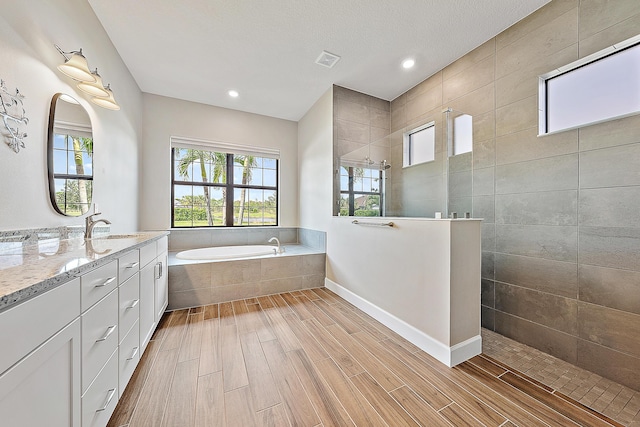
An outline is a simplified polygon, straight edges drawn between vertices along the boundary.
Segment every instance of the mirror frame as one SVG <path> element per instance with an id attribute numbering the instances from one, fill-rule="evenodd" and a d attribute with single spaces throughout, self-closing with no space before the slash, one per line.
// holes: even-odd
<path id="1" fill-rule="evenodd" d="M 56 93 L 52 98 L 49 113 L 47 147 L 47 156 L 49 196 L 52 205 L 56 212 L 67 217 L 80 217 L 89 212 L 89 208 L 93 199 L 93 183 L 94 169 L 92 166 L 91 180 L 92 184 L 91 195 L 91 200 L 88 204 L 87 211 L 82 212 L 78 215 L 71 215 L 61 210 L 56 200 L 56 194 L 54 172 L 54 157 L 55 119 L 57 102 L 62 97 L 68 97 L 75 100 L 72 96 L 61 93 Z M 87 117 L 93 136 L 93 128 L 90 117 L 87 110 L 78 102 L 76 101 L 78 106 L 82 108 Z M 92 159 L 93 155 L 94 150 L 92 150 Z"/>

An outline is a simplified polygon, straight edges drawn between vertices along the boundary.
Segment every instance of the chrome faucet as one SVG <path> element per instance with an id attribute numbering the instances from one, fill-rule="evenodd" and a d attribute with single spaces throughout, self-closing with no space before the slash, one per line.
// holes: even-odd
<path id="1" fill-rule="evenodd" d="M 105 219 L 99 219 L 94 221 L 93 218 L 94 217 L 102 214 L 99 212 L 89 215 L 85 219 L 85 233 L 84 235 L 85 239 L 91 239 L 93 234 L 94 227 L 101 222 L 108 225 L 112 223 Z"/>
<path id="2" fill-rule="evenodd" d="M 275 237 L 271 237 L 273 238 L 269 239 L 269 242 L 273 242 L 275 240 L 277 243 L 277 248 L 274 247 L 273 250 L 274 250 L 274 254 L 282 254 L 284 251 L 284 247 L 281 247 L 281 245 L 279 239 Z"/>

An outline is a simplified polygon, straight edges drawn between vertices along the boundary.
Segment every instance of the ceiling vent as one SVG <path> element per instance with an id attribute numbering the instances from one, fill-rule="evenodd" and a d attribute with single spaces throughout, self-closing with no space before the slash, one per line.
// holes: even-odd
<path id="1" fill-rule="evenodd" d="M 332 68 L 340 59 L 340 56 L 330 53 L 326 51 L 322 51 L 322 52 L 316 60 L 315 63 L 328 68 Z"/>

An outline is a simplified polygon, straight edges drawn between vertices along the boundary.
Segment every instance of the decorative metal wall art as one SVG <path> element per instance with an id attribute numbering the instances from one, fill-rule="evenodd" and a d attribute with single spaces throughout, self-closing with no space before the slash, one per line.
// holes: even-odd
<path id="1" fill-rule="evenodd" d="M 8 133 L 4 135 L 6 139 L 7 144 L 14 152 L 18 153 L 21 148 L 25 148 L 24 139 L 28 136 L 24 130 L 29 120 L 26 115 L 23 105 L 23 101 L 24 97 L 16 87 L 14 95 L 7 90 L 4 80 L 0 80 L 0 113 L 5 127 Z"/>

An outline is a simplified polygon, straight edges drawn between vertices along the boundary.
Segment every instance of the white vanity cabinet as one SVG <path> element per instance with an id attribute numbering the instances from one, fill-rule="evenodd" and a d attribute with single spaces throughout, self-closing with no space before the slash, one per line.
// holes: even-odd
<path id="1" fill-rule="evenodd" d="M 162 237 L 161 242 L 154 240 L 118 255 L 117 259 L 105 260 L 92 270 L 85 272 L 63 284 L 0 312 L 0 425 L 27 427 L 57 426 L 72 427 L 106 427 L 118 401 L 140 360 L 144 347 L 155 330 L 158 313 L 162 313 L 166 307 L 166 237 Z"/>
<path id="2" fill-rule="evenodd" d="M 168 302 L 168 237 L 162 237 L 162 238 L 140 249 L 141 270 L 140 275 L 140 323 L 139 327 L 140 333 L 140 348 L 143 353 L 162 315 L 166 309 Z"/>
<path id="3" fill-rule="evenodd" d="M 0 313 L 0 342 L 3 346 L 0 355 L 0 424 L 8 426 L 60 426 L 81 427 L 81 364 L 80 279 L 74 279 L 47 292 Z"/>

